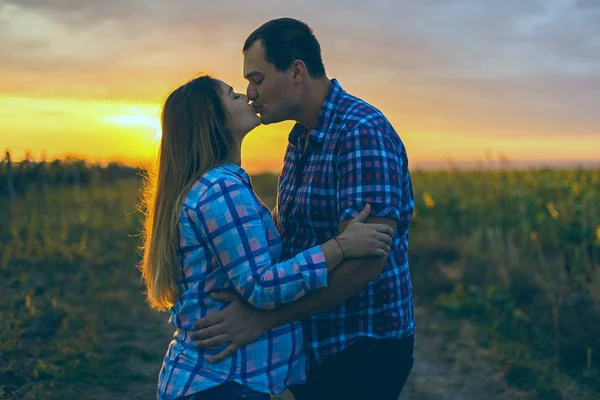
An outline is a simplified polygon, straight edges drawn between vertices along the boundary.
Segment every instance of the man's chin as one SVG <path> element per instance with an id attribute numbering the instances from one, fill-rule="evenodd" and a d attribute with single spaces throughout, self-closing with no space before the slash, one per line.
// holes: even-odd
<path id="1" fill-rule="evenodd" d="M 264 125 L 268 125 L 274 122 L 273 121 L 268 115 L 259 114 L 259 118 L 260 118 L 262 124 Z"/>

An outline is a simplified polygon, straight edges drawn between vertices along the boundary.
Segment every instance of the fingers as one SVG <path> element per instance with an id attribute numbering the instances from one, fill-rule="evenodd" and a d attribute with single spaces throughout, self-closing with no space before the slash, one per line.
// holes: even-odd
<path id="1" fill-rule="evenodd" d="M 194 341 L 194 347 L 199 348 L 209 349 L 216 348 L 220 346 L 229 342 L 229 336 L 226 334 L 222 334 L 205 340 L 200 340 Z"/>
<path id="2" fill-rule="evenodd" d="M 357 222 L 362 222 L 366 220 L 366 219 L 369 215 L 371 211 L 371 207 L 370 204 L 367 204 L 352 220 L 352 221 Z"/>
<path id="3" fill-rule="evenodd" d="M 224 318 L 223 311 L 219 311 L 219 312 L 212 314 L 206 316 L 195 322 L 192 327 L 192 330 L 196 331 L 216 325 L 222 322 Z"/>
<path id="4" fill-rule="evenodd" d="M 224 333 L 226 333 L 226 329 L 224 324 L 219 324 L 215 325 L 205 328 L 194 331 L 190 334 L 191 339 L 196 340 L 204 340 L 210 338 L 215 337 Z"/>
<path id="5" fill-rule="evenodd" d="M 390 236 L 386 234 L 378 232 L 375 232 L 374 237 L 374 239 L 387 245 L 387 246 L 391 246 L 393 238 Z"/>
<path id="6" fill-rule="evenodd" d="M 229 291 L 216 291 L 218 292 L 213 292 L 210 294 L 211 298 L 218 301 L 225 302 L 231 302 L 236 300 L 239 298 L 238 295 Z"/>
<path id="7" fill-rule="evenodd" d="M 371 241 L 372 251 L 372 255 L 377 256 L 386 256 L 391 251 L 392 237 L 386 234 L 379 232 L 374 232 Z"/>
<path id="8" fill-rule="evenodd" d="M 378 232 L 383 233 L 392 237 L 394 236 L 395 232 L 389 225 L 383 224 L 368 224 L 371 226 Z"/>
<path id="9" fill-rule="evenodd" d="M 381 249 L 377 249 L 375 253 L 376 256 L 381 257 L 387 257 L 389 253 L 389 248 L 388 246 L 388 250 Z"/>
<path id="10" fill-rule="evenodd" d="M 208 315 L 195 322 L 192 327 L 192 330 L 196 331 L 202 329 L 221 323 L 224 319 L 224 313 L 227 308 L 226 308 L 213 314 Z M 210 294 L 211 298 L 217 301 L 229 303 L 238 300 L 239 298 L 237 294 L 227 291 L 218 291 Z"/>
<path id="11" fill-rule="evenodd" d="M 208 315 L 195 322 L 192 326 L 192 332 L 190 336 L 193 340 L 201 340 L 217 336 L 226 332 L 226 327 L 224 323 L 228 310 L 230 306 L 228 306 L 223 309 L 213 314 Z M 238 296 L 229 292 L 217 292 L 210 295 L 218 301 L 228 301 L 231 299 L 238 302 Z"/>
<path id="12" fill-rule="evenodd" d="M 372 240 L 369 244 L 369 248 L 364 250 L 366 251 L 368 255 L 375 256 L 379 256 L 383 254 L 383 253 L 388 254 L 391 250 L 390 246 L 385 243 L 381 241 L 376 240 Z"/>
<path id="13" fill-rule="evenodd" d="M 240 347 L 239 345 L 235 343 L 230 343 L 224 350 L 218 354 L 210 358 L 209 357 L 209 362 L 213 363 L 221 361 L 229 357 L 235 353 L 239 348 Z"/>
<path id="14" fill-rule="evenodd" d="M 376 255 L 387 255 L 391 251 L 391 247 L 388 245 L 382 242 L 377 242 L 375 251 Z M 381 254 L 381 252 L 382 251 L 385 253 Z"/>

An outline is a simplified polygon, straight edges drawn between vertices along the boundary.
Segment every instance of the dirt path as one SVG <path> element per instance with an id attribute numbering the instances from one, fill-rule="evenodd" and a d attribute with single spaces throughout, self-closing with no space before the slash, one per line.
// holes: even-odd
<path id="1" fill-rule="evenodd" d="M 104 397 L 99 395 L 98 399 L 114 399 L 118 398 L 129 399 L 156 399 L 157 382 L 163 359 L 173 335 L 174 329 L 168 322 L 169 314 L 161 313 L 150 310 L 146 306 L 136 312 L 133 317 L 137 321 L 136 330 L 127 336 L 128 345 L 137 349 L 126 357 L 126 370 L 136 374 L 137 378 L 131 381 L 122 397 L 115 397 L 115 391 Z M 123 336 L 118 341 L 123 342 Z"/>
<path id="2" fill-rule="evenodd" d="M 418 326 L 415 349 L 415 365 L 400 400 L 518 400 L 535 398 L 527 394 L 508 387 L 503 379 L 503 367 L 497 355 L 478 346 L 474 338 L 476 328 L 468 321 L 457 321 L 448 318 L 440 311 L 417 306 L 415 310 Z M 145 325 L 144 332 L 140 332 L 139 337 L 143 337 L 147 347 L 153 356 L 133 361 L 139 371 L 143 371 L 150 379 L 131 386 L 126 398 L 144 398 L 155 393 L 156 385 L 155 381 L 166 346 L 172 336 L 172 328 L 166 323 L 166 314 L 153 314 L 154 318 Z M 273 396 L 273 400 L 293 400 L 290 394 L 282 396 Z"/>
<path id="3" fill-rule="evenodd" d="M 495 354 L 478 346 L 474 337 L 476 328 L 468 321 L 449 320 L 441 311 L 433 310 L 418 306 L 415 310 L 417 322 L 417 334 L 415 338 L 415 365 L 404 391 L 399 398 L 403 400 L 449 400 L 532 399 L 528 394 L 508 387 L 504 381 L 502 364 Z"/>

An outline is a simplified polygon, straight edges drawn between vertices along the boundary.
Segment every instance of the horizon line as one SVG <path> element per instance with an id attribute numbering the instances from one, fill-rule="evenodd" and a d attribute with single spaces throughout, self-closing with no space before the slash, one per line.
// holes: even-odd
<path id="1" fill-rule="evenodd" d="M 441 170 L 456 169 L 465 170 L 484 167 L 487 169 L 499 169 L 514 168 L 518 169 L 555 168 L 577 167 L 582 168 L 600 168 L 600 159 L 568 160 L 553 160 L 549 159 L 535 160 L 512 160 L 505 155 L 501 155 L 496 159 L 490 157 L 468 160 L 453 160 L 449 157 L 444 160 L 421 160 L 409 161 L 409 169 L 413 171 L 426 170 Z M 42 157 L 38 158 L 32 157 L 29 159 L 34 163 L 72 160 L 77 161 L 83 161 L 86 165 L 93 166 L 100 166 L 104 167 L 112 163 L 133 168 L 148 168 L 155 162 L 148 160 L 131 160 L 115 158 L 97 159 L 68 153 L 47 160 L 44 156 L 45 152 L 42 152 Z M 4 156 L 7 152 L 10 153 L 12 162 L 19 163 L 26 160 L 26 154 L 20 157 L 15 158 L 13 153 L 7 148 L 2 155 L 1 161 L 4 162 Z M 276 173 L 280 172 L 280 168 L 263 168 L 254 170 L 253 174 Z"/>

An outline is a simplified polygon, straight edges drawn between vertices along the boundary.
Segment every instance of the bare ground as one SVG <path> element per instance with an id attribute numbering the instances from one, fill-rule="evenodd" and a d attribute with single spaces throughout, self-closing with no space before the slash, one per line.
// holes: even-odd
<path id="1" fill-rule="evenodd" d="M 475 339 L 475 326 L 468 320 L 457 321 L 448 318 L 440 311 L 418 306 L 415 309 L 417 324 L 417 333 L 415 337 L 415 365 L 400 399 L 405 400 L 474 400 L 495 399 L 508 400 L 535 399 L 530 394 L 510 388 L 504 381 L 504 371 L 499 355 L 480 347 Z"/>
<path id="2" fill-rule="evenodd" d="M 475 340 L 476 328 L 470 321 L 447 318 L 442 311 L 432 309 L 417 305 L 415 311 L 417 322 L 417 333 L 415 337 L 415 365 L 401 396 L 400 400 L 485 400 L 490 399 L 509 400 L 536 399 L 536 396 L 510 387 L 504 382 L 504 373 L 501 356 L 479 346 Z M 140 332 L 138 337 L 145 342 L 155 356 L 133 361 L 138 364 L 136 368 L 151 377 L 157 376 L 161 361 L 172 331 L 166 320 L 166 314 L 153 314 L 155 321 L 147 321 L 144 332 Z M 131 385 L 127 398 L 146 398 L 155 391 L 155 382 L 149 383 L 150 379 L 144 384 Z M 273 396 L 273 400 L 290 400 L 294 398 L 290 393 L 282 396 Z"/>
<path id="3" fill-rule="evenodd" d="M 520 400 L 537 398 L 524 392 L 509 388 L 503 379 L 503 367 L 497 355 L 478 346 L 474 338 L 475 328 L 469 321 L 460 321 L 449 319 L 440 311 L 418 306 L 415 309 L 418 330 L 415 336 L 415 364 L 404 390 L 400 397 L 400 400 Z M 272 400 L 291 400 L 294 396 L 274 396 Z"/>

